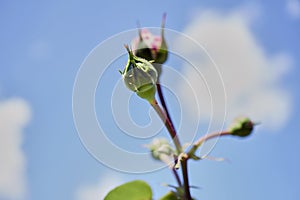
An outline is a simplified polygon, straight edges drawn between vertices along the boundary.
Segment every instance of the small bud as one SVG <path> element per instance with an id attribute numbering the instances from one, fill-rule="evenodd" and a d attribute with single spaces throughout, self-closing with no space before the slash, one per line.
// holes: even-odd
<path id="1" fill-rule="evenodd" d="M 237 118 L 232 124 L 229 129 L 229 132 L 233 135 L 241 137 L 245 137 L 251 134 L 251 133 L 253 129 L 255 124 L 248 118 L 242 117 L 244 118 Z"/>
<path id="2" fill-rule="evenodd" d="M 173 161 L 175 151 L 174 150 L 165 138 L 155 138 L 147 147 L 150 149 L 152 157 L 156 160 L 160 160 L 165 163 L 171 166 L 172 165 L 174 164 Z"/>
<path id="3" fill-rule="evenodd" d="M 132 51 L 127 47 L 129 46 L 125 46 L 128 52 L 129 56 L 128 62 L 123 72 L 121 72 L 125 85 L 131 90 L 137 93 L 137 95 L 146 100 L 151 101 L 154 99 L 156 91 L 157 73 L 156 69 L 153 66 L 150 62 L 142 58 L 136 57 L 138 56 L 133 55 Z"/>
<path id="4" fill-rule="evenodd" d="M 143 58 L 149 61 L 153 61 L 156 64 L 163 64 L 167 59 L 168 55 L 168 51 L 166 42 L 164 36 L 164 29 L 166 16 L 164 13 L 161 28 L 161 36 L 153 35 L 146 29 L 139 30 L 139 37 L 133 40 L 132 43 L 133 51 L 136 56 Z M 160 69 L 157 69 L 158 73 L 159 76 L 160 74 Z M 155 65 L 155 67 L 162 67 L 159 65 Z"/>

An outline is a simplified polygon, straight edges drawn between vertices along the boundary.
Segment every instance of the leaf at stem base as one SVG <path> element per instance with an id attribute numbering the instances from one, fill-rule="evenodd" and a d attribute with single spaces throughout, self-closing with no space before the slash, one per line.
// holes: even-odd
<path id="1" fill-rule="evenodd" d="M 150 187 L 146 182 L 139 180 L 134 180 L 136 181 L 132 181 L 119 186 L 115 188 L 108 193 L 104 199 L 105 200 L 152 200 L 152 191 Z"/>

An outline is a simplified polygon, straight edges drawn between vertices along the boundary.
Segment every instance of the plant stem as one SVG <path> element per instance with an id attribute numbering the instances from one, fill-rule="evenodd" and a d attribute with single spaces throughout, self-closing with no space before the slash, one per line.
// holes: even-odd
<path id="1" fill-rule="evenodd" d="M 166 116 L 169 120 L 171 125 L 172 125 L 172 131 L 174 135 L 177 135 L 176 130 L 174 127 L 174 125 L 168 110 L 164 97 L 162 90 L 161 85 L 158 80 L 157 84 L 157 88 L 159 99 L 161 103 L 162 107 L 164 110 L 166 114 Z M 173 168 L 172 170 L 179 187 L 182 187 L 182 184 L 179 176 L 176 170 L 176 169 Z"/>
<path id="2" fill-rule="evenodd" d="M 187 154 L 187 159 L 189 159 L 191 155 L 193 155 L 195 152 L 202 144 L 203 143 L 208 140 L 213 138 L 227 135 L 231 135 L 231 133 L 227 131 L 222 131 L 224 132 L 219 132 L 211 133 L 202 137 L 194 143 L 192 148 L 191 148 Z"/>
<path id="3" fill-rule="evenodd" d="M 170 122 L 171 130 L 172 134 L 177 136 L 177 133 L 172 120 L 169 113 L 165 100 L 163 94 L 161 86 L 161 83 L 160 85 L 158 80 L 157 87 L 158 95 L 163 109 L 166 115 L 166 117 L 169 121 Z M 178 153 L 180 153 L 179 151 Z"/>
<path id="4" fill-rule="evenodd" d="M 172 171 L 176 180 L 179 187 L 182 187 L 182 184 L 179 176 L 178 173 L 175 168 L 172 168 Z"/>
<path id="5" fill-rule="evenodd" d="M 175 131 L 174 125 L 168 110 L 163 94 L 161 86 L 161 85 L 158 81 L 157 85 L 157 89 L 159 98 L 162 106 L 165 112 L 167 117 L 170 121 L 171 125 L 172 123 L 173 129 L 173 131 L 176 135 L 176 129 Z"/>
<path id="6" fill-rule="evenodd" d="M 180 142 L 177 136 L 175 130 L 174 132 L 174 128 L 169 119 L 166 115 L 166 114 L 161 108 L 158 104 L 156 100 L 155 99 L 151 101 L 150 102 L 151 106 L 152 106 L 159 116 L 164 123 L 173 141 L 175 146 L 178 153 L 178 154 L 182 152 L 182 150 Z"/>
<path id="7" fill-rule="evenodd" d="M 182 162 L 181 163 L 183 177 L 184 183 L 184 196 L 185 200 L 192 200 L 190 192 L 189 180 L 188 175 L 188 167 L 187 163 L 188 159 L 187 158 L 183 158 Z"/>
<path id="8" fill-rule="evenodd" d="M 173 131 L 174 129 L 169 119 L 166 115 L 166 114 L 161 108 L 158 104 L 156 100 L 154 100 L 150 102 L 150 103 L 155 110 L 158 114 L 168 130 L 170 135 L 172 138 L 178 153 L 178 154 L 182 152 L 181 145 L 178 138 L 176 134 L 177 133 Z M 188 176 L 187 165 L 187 157 L 188 156 L 184 157 L 182 163 L 181 161 L 183 180 L 184 178 L 184 199 L 187 200 L 192 200 L 190 192 Z M 176 171 L 173 171 L 176 169 L 172 169 L 179 186 L 181 186 L 181 182 L 178 175 Z"/>

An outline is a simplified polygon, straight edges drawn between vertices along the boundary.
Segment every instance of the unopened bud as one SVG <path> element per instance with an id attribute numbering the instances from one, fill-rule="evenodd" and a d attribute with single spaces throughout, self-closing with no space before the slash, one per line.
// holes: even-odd
<path id="1" fill-rule="evenodd" d="M 129 46 L 125 46 L 128 52 L 129 56 L 128 62 L 123 72 L 121 72 L 125 85 L 131 90 L 137 93 L 137 95 L 146 100 L 151 101 L 154 99 L 156 91 L 157 73 L 156 69 L 153 66 L 150 62 L 142 58 L 136 57 L 138 56 L 133 55 L 132 51 L 127 47 Z"/>
<path id="2" fill-rule="evenodd" d="M 157 160 L 160 160 L 165 163 L 171 166 L 173 164 L 174 152 L 175 154 L 174 150 L 169 143 L 165 138 L 156 138 L 148 145 L 147 145 L 151 152 L 152 157 Z"/>
<path id="3" fill-rule="evenodd" d="M 229 132 L 233 135 L 242 137 L 246 137 L 246 136 L 250 135 L 253 130 L 255 124 L 248 118 L 244 117 L 242 118 L 237 118 L 232 124 L 229 129 Z"/>
<path id="4" fill-rule="evenodd" d="M 166 15 L 164 14 L 161 27 L 161 34 L 160 36 L 156 35 L 152 35 L 152 34 L 149 30 L 145 29 L 140 29 L 139 32 L 139 37 L 133 40 L 132 44 L 133 50 L 134 55 L 145 59 L 149 61 L 153 61 L 156 65 L 153 66 L 158 70 L 158 75 L 160 75 L 160 73 L 161 69 L 157 69 L 161 67 L 162 66 L 158 64 L 162 64 L 166 62 L 168 55 L 168 51 L 167 46 L 164 35 L 164 30 Z"/>

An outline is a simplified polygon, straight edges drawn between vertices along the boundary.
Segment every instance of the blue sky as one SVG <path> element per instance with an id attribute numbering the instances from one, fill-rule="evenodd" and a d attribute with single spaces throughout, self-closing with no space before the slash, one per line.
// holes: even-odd
<path id="1" fill-rule="evenodd" d="M 243 140 L 227 138 L 218 142 L 211 155 L 228 158 L 231 163 L 206 160 L 199 162 L 190 162 L 191 184 L 201 186 L 201 190 L 193 190 L 193 194 L 200 199 L 296 199 L 299 195 L 299 170 L 300 165 L 298 151 L 300 143 L 299 128 L 299 78 L 300 48 L 299 44 L 300 26 L 300 2 L 296 0 L 266 2 L 258 1 L 222 1 L 217 0 L 206 2 L 192 1 L 188 2 L 156 1 L 147 4 L 136 1 L 119 2 L 115 1 L 53 1 L 49 2 L 27 1 L 1 1 L 0 6 L 1 45 L 0 88 L 0 200 L 27 199 L 33 200 L 64 199 L 95 199 L 95 195 L 100 196 L 113 186 L 133 179 L 145 179 L 153 188 L 156 199 L 168 190 L 160 184 L 175 182 L 168 169 L 144 174 L 134 174 L 124 173 L 111 169 L 94 159 L 81 142 L 74 124 L 72 108 L 72 93 L 76 75 L 85 58 L 99 43 L 120 32 L 136 28 L 137 19 L 144 26 L 160 26 L 162 13 L 167 12 L 167 28 L 185 33 L 204 45 L 222 72 L 228 95 L 228 122 L 234 115 L 246 114 L 263 123 L 254 131 L 252 136 Z M 103 119 L 103 113 L 112 112 L 107 107 L 96 104 L 98 118 L 105 120 L 105 129 L 114 131 L 111 137 L 124 148 L 136 150 L 131 139 L 117 140 L 121 132 L 110 117 Z M 177 123 L 181 115 L 176 107 L 180 103 L 184 109 L 190 110 L 189 101 L 178 102 L 168 93 L 170 107 L 175 107 L 172 112 Z M 119 73 L 113 73 L 122 67 L 123 58 L 114 66 L 109 68 L 105 78 L 112 82 L 119 79 Z M 132 96 L 132 100 L 141 110 L 133 118 L 138 120 L 149 109 L 146 103 Z M 96 100 L 110 103 L 111 86 L 102 90 L 101 81 L 99 87 L 104 94 L 96 93 Z M 185 65 L 175 67 L 195 85 L 193 72 Z M 206 99 L 199 103 L 203 113 L 201 128 L 207 123 Z M 181 47 L 192 61 L 201 66 L 202 62 L 190 54 L 191 49 L 183 44 Z M 208 80 L 215 80 L 208 70 L 202 69 Z M 235 68 L 241 61 L 247 61 L 246 68 Z M 244 77 L 231 81 L 234 74 L 244 73 Z M 232 46 L 225 42 L 236 38 L 240 40 Z M 185 89 L 176 86 L 179 97 Z M 195 113 L 187 111 L 187 115 L 192 119 Z M 170 59 L 169 65 L 174 65 L 176 59 Z M 239 98 L 246 100 L 237 106 Z M 148 123 L 146 119 L 140 123 Z M 167 135 L 164 131 L 159 135 Z M 220 102 L 216 101 L 217 109 Z M 174 43 L 174 49 L 179 48 Z M 218 87 L 214 93 L 218 94 Z M 196 91 L 197 96 L 202 94 Z M 236 56 L 240 51 L 242 55 Z"/>

